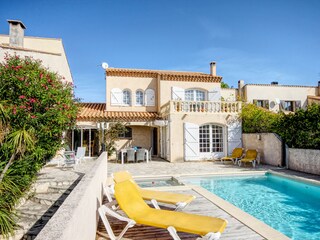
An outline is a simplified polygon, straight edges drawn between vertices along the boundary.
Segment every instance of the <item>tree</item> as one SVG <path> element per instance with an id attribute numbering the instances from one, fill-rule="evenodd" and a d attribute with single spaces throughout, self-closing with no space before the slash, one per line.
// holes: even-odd
<path id="1" fill-rule="evenodd" d="M 64 81 L 63 77 L 41 65 L 41 61 L 28 57 L 23 58 L 16 55 L 6 55 L 4 60 L 0 65 L 0 234 L 8 235 L 12 230 L 14 226 L 14 207 L 20 198 L 29 187 L 36 176 L 37 171 L 51 158 L 62 145 L 62 133 L 75 124 L 76 117 L 78 109 L 73 93 L 73 85 Z"/>
<path id="2" fill-rule="evenodd" d="M 34 129 L 33 128 L 26 130 L 24 126 L 23 128 L 15 131 L 9 134 L 7 138 L 7 143 L 12 152 L 11 156 L 9 160 L 2 171 L 0 177 L 0 184 L 1 184 L 6 173 L 13 162 L 16 158 L 23 157 L 25 152 L 34 149 L 35 141 L 34 133 Z"/>
<path id="3" fill-rule="evenodd" d="M 228 84 L 223 82 L 221 82 L 221 88 L 230 88 Z"/>
<path id="4" fill-rule="evenodd" d="M 104 135 L 104 139 L 105 149 L 110 157 L 115 151 L 116 149 L 115 143 L 116 139 L 118 139 L 120 134 L 125 134 L 127 130 L 126 129 L 125 125 L 119 122 L 115 122 L 117 123 L 110 123 L 109 128 L 105 130 Z"/>
<path id="5" fill-rule="evenodd" d="M 242 128 L 244 133 L 260 133 L 273 132 L 274 130 L 274 125 L 278 119 L 279 115 L 275 113 L 269 111 L 263 108 L 257 106 L 253 104 L 243 104 L 242 111 L 240 115 L 240 116 L 242 120 Z"/>

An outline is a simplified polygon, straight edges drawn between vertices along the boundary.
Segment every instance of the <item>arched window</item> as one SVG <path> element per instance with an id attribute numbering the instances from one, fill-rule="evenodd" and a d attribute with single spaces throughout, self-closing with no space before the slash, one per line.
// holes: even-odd
<path id="1" fill-rule="evenodd" d="M 208 124 L 199 127 L 199 147 L 200 153 L 224 152 L 223 151 L 223 127 L 212 124 Z"/>
<path id="2" fill-rule="evenodd" d="M 126 105 L 131 105 L 131 94 L 130 90 L 126 89 L 124 90 L 123 91 L 123 104 Z"/>
<path id="3" fill-rule="evenodd" d="M 136 93 L 136 105 L 139 106 L 143 106 L 144 104 L 144 94 L 142 90 L 137 90 Z"/>
<path id="4" fill-rule="evenodd" d="M 205 101 L 205 92 L 201 90 L 195 89 L 188 89 L 190 90 L 185 90 L 185 100 L 190 101 Z"/>

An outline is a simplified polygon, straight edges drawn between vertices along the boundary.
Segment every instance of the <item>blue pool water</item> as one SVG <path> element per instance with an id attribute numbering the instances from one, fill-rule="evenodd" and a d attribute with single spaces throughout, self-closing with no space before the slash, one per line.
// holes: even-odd
<path id="1" fill-rule="evenodd" d="M 267 173 L 266 175 L 245 177 L 240 177 L 236 176 L 230 177 L 190 178 L 183 182 L 198 185 L 221 197 L 239 208 L 264 222 L 270 226 L 286 235 L 292 239 L 296 240 L 301 239 L 316 240 L 320 239 L 320 186 L 316 185 L 307 184 L 303 182 L 291 180 L 286 178 Z"/>

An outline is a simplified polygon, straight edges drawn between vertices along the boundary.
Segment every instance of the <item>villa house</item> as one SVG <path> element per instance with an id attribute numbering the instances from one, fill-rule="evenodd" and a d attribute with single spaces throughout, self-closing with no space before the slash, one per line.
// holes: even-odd
<path id="1" fill-rule="evenodd" d="M 291 112 L 295 112 L 296 110 L 301 108 L 306 109 L 306 107 L 312 103 L 320 104 L 320 82 L 318 82 L 318 86 L 308 86 L 286 85 L 279 85 L 278 82 L 271 82 L 271 84 L 244 84 L 243 80 L 238 81 L 238 89 L 222 89 L 222 95 L 223 99 L 228 100 L 235 101 L 235 99 L 240 99 L 248 103 L 252 103 L 269 110 L 275 112 L 283 111 L 288 113 Z"/>
<path id="2" fill-rule="evenodd" d="M 81 112 L 78 117 L 79 130 L 72 131 L 73 147 L 80 143 L 86 134 L 89 138 L 92 151 L 97 151 L 98 129 L 107 128 L 110 122 L 122 121 L 127 125 L 128 131 L 124 136 L 119 136 L 117 143 L 118 150 L 131 146 L 138 146 L 148 149 L 152 148 L 152 154 L 173 162 L 195 160 L 214 159 L 229 153 L 236 147 L 241 146 L 241 125 L 237 117 L 241 109 L 241 102 L 231 101 L 225 102 L 221 100 L 221 93 L 220 84 L 222 77 L 216 75 L 216 63 L 210 63 L 210 74 L 190 72 L 111 68 L 106 68 L 106 103 L 83 103 Z"/>
<path id="3" fill-rule="evenodd" d="M 0 34 L 0 60 L 3 61 L 5 54 L 18 55 L 22 57 L 27 56 L 32 57 L 35 59 L 40 59 L 43 65 L 53 71 L 57 72 L 64 77 L 64 81 L 68 82 L 73 83 L 72 76 L 64 49 L 63 44 L 61 39 L 36 37 L 25 36 L 24 32 L 26 27 L 21 21 L 17 20 L 8 20 L 9 26 L 9 35 Z"/>

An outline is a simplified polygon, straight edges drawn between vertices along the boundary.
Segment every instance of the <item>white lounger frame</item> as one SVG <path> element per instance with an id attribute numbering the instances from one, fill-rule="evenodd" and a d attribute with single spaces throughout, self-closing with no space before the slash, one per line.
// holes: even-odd
<path id="1" fill-rule="evenodd" d="M 133 227 L 136 223 L 135 221 L 126 217 L 122 216 L 118 213 L 113 210 L 113 206 L 115 206 L 116 202 L 117 201 L 113 201 L 108 204 L 111 208 L 105 205 L 100 206 L 98 210 L 100 217 L 102 220 L 106 229 L 110 239 L 113 240 L 121 240 L 124 235 L 129 228 Z M 109 215 L 118 219 L 118 220 L 127 222 L 127 224 L 120 234 L 117 236 L 115 236 L 108 220 L 106 215 Z M 211 232 L 201 238 L 201 239 L 208 240 L 217 240 L 220 238 L 221 234 L 220 232 L 215 233 Z M 169 226 L 167 229 L 171 236 L 173 240 L 181 240 L 181 239 L 178 235 L 176 230 L 173 226 Z"/>

